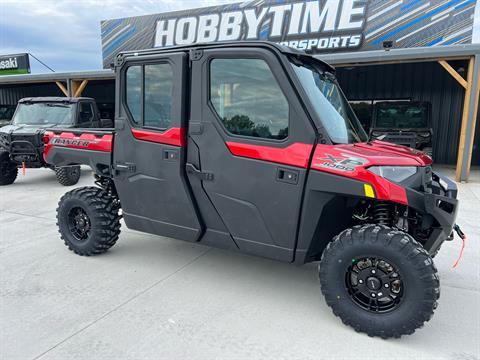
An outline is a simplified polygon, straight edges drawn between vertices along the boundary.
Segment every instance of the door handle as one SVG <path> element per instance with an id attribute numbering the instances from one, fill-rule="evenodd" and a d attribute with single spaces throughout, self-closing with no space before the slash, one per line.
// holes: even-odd
<path id="1" fill-rule="evenodd" d="M 214 174 L 209 172 L 203 172 L 196 168 L 196 166 L 190 163 L 186 163 L 186 172 L 189 174 L 191 174 L 197 177 L 203 181 L 213 181 L 214 177 Z"/>
<path id="2" fill-rule="evenodd" d="M 118 163 L 114 165 L 114 169 L 118 172 L 129 172 L 134 173 L 136 170 L 136 165 L 133 163 Z"/>
<path id="3" fill-rule="evenodd" d="M 202 124 L 198 122 L 190 122 L 189 127 L 189 134 L 192 135 L 199 135 L 203 133 L 204 128 Z"/>
<path id="4" fill-rule="evenodd" d="M 298 170 L 293 170 L 285 168 L 277 168 L 276 180 L 282 182 L 295 185 L 298 184 L 299 174 L 300 174 Z"/>
<path id="5" fill-rule="evenodd" d="M 163 159 L 167 161 L 174 161 L 178 160 L 179 156 L 178 150 L 168 149 L 164 149 L 163 152 Z"/>

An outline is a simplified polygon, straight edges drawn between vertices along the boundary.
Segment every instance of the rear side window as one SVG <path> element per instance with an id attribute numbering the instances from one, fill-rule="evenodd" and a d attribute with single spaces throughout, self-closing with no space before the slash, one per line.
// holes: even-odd
<path id="1" fill-rule="evenodd" d="M 142 126 L 163 129 L 170 127 L 171 123 L 172 102 L 173 80 L 173 72 L 172 68 L 169 64 L 163 63 L 161 64 L 155 64 L 139 66 L 132 66 L 127 69 L 126 76 L 126 103 L 134 122 Z"/>
<path id="2" fill-rule="evenodd" d="M 79 123 L 83 125 L 87 125 L 90 126 L 94 118 L 94 111 L 91 103 L 83 102 L 80 103 L 79 112 Z"/>
<path id="3" fill-rule="evenodd" d="M 289 104 L 267 63 L 260 59 L 213 59 L 210 66 L 210 98 L 213 106 L 226 129 L 232 134 L 270 139 L 283 139 L 288 136 L 289 114 Z"/>

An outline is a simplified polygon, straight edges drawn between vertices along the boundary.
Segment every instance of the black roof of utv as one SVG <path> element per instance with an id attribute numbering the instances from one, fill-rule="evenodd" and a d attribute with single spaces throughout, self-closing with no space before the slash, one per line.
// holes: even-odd
<path id="1" fill-rule="evenodd" d="M 70 103 L 77 103 L 80 101 L 88 100 L 89 101 L 94 101 L 94 99 L 86 97 L 26 97 L 28 98 L 23 98 L 18 101 L 18 103 L 32 103 L 49 102 Z"/>
<path id="2" fill-rule="evenodd" d="M 133 51 L 129 51 L 121 52 L 117 55 L 115 65 L 121 65 L 124 57 L 156 54 L 160 53 L 178 51 L 185 51 L 201 49 L 232 48 L 239 47 L 237 48 L 254 47 L 267 47 L 288 55 L 294 56 L 322 64 L 323 66 L 327 67 L 328 71 L 334 72 L 335 68 L 329 64 L 306 53 L 306 52 L 268 41 L 236 41 L 232 42 L 221 42 L 199 43 L 187 45 L 182 45 Z"/>

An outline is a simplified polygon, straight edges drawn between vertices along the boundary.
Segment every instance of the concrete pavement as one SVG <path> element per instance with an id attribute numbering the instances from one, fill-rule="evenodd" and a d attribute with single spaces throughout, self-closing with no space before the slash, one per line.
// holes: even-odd
<path id="1" fill-rule="evenodd" d="M 386 341 L 353 332 L 331 313 L 320 292 L 315 264 L 299 267 L 175 240 L 138 233 L 123 227 L 119 242 L 105 255 L 87 258 L 75 255 L 64 246 L 59 237 L 55 223 L 55 208 L 60 196 L 69 189 L 58 184 L 51 170 L 30 170 L 13 185 L 0 188 L 0 359 L 308 359 L 346 359 L 350 358 L 403 359 L 480 359 L 480 353 L 480 266 L 480 183 L 477 172 L 473 177 L 476 182 L 460 185 L 461 208 L 458 222 L 469 236 L 463 260 L 455 271 L 451 269 L 460 249 L 460 241 L 446 243 L 435 260 L 441 279 L 441 295 L 438 308 L 432 320 L 411 336 Z M 79 186 L 93 184 L 91 172 L 84 170 Z"/>

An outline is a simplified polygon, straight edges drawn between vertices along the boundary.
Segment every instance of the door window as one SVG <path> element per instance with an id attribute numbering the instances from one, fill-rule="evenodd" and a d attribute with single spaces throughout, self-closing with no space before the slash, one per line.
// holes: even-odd
<path id="1" fill-rule="evenodd" d="M 173 74 L 171 66 L 168 64 L 157 64 L 153 65 L 146 65 L 144 73 L 145 74 L 144 91 L 145 106 L 144 111 L 144 126 L 165 129 L 170 127 L 171 121 L 172 94 L 173 82 Z"/>
<path id="2" fill-rule="evenodd" d="M 79 123 L 84 126 L 91 126 L 94 118 L 94 111 L 91 103 L 85 102 L 81 102 L 79 108 Z"/>
<path id="3" fill-rule="evenodd" d="M 214 59 L 210 66 L 210 96 L 211 102 L 226 130 L 233 134 L 253 137 L 282 140 L 288 136 L 289 116 L 289 104 L 267 63 L 260 59 Z"/>
<path id="4" fill-rule="evenodd" d="M 132 66 L 127 69 L 126 76 L 126 103 L 131 115 L 133 121 L 142 126 L 151 128 L 166 129 L 170 127 L 171 123 L 173 79 L 173 71 L 171 66 L 165 63 L 140 66 Z"/>
<path id="5" fill-rule="evenodd" d="M 132 66 L 127 69 L 126 76 L 126 100 L 127 106 L 129 110 L 133 121 L 138 124 L 141 123 L 142 93 L 142 66 Z"/>

